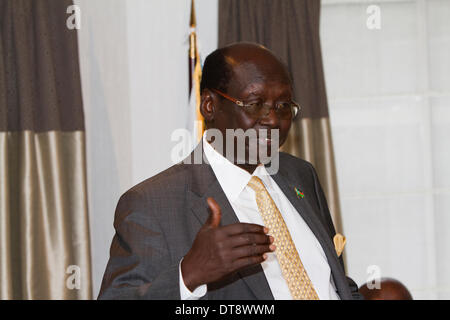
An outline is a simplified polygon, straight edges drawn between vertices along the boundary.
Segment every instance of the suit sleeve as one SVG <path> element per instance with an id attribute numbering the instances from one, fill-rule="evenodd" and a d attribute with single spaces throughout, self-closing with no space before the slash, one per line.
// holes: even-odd
<path id="1" fill-rule="evenodd" d="M 326 225 L 329 229 L 330 235 L 333 238 L 336 233 L 327 202 L 325 195 L 322 188 L 316 172 L 313 166 L 309 164 L 311 170 L 314 178 L 315 190 L 318 201 L 319 206 L 323 221 L 325 221 Z M 364 299 L 362 295 L 359 293 L 357 284 L 349 277 L 346 277 L 348 282 L 349 286 L 353 299 L 360 300 Z M 344 271 L 345 269 L 342 254 L 339 258 L 340 263 Z"/>
<path id="2" fill-rule="evenodd" d="M 148 204 L 142 196 L 136 191 L 131 190 L 124 194 L 119 201 L 116 211 L 114 225 L 116 231 L 111 245 L 109 261 L 107 265 L 98 299 L 180 299 L 179 276 L 179 261 L 172 262 L 164 234 L 154 214 L 148 208 Z"/>

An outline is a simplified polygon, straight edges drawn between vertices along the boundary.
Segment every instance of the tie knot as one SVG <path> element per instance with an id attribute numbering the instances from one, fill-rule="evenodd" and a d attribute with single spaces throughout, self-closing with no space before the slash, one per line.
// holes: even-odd
<path id="1" fill-rule="evenodd" d="M 251 188 L 256 192 L 259 192 L 265 190 L 265 187 L 260 178 L 256 176 L 252 176 L 252 177 L 247 185 Z"/>

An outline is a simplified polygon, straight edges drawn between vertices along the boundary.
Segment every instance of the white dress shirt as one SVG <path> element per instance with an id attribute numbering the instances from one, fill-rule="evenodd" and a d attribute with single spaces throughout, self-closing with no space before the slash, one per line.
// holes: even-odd
<path id="1" fill-rule="evenodd" d="M 339 299 L 335 289 L 327 259 L 321 246 L 315 236 L 301 216 L 290 202 L 276 183 L 267 172 L 264 166 L 260 165 L 256 169 L 253 174 L 261 179 L 283 217 L 304 267 L 318 295 L 321 300 Z M 240 222 L 264 225 L 261 215 L 258 209 L 254 190 L 247 185 L 253 175 L 233 164 L 215 150 L 206 140 L 204 134 L 203 139 L 204 153 L 216 177 Z M 277 300 L 291 300 L 292 297 L 277 259 L 276 252 L 267 253 L 268 257 L 261 265 L 273 296 Z M 181 299 L 199 299 L 208 292 L 205 284 L 191 292 L 184 284 L 180 266 L 180 289 Z"/>

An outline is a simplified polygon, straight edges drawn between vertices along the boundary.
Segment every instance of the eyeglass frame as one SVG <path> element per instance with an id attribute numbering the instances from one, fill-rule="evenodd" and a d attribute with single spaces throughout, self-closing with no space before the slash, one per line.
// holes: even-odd
<path id="1" fill-rule="evenodd" d="M 241 100 L 236 99 L 219 90 L 214 88 L 209 89 L 218 94 L 224 98 L 230 101 L 243 108 L 250 106 L 248 105 L 250 104 L 246 104 Z M 289 103 L 290 103 L 291 109 L 291 111 L 293 106 L 295 111 L 296 110 L 298 111 L 294 112 L 293 112 L 291 120 L 292 120 L 296 119 L 302 108 L 297 102 L 291 100 Z"/>

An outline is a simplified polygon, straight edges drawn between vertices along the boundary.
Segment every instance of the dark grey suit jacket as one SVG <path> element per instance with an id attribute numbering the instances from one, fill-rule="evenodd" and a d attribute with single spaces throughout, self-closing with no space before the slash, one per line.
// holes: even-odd
<path id="1" fill-rule="evenodd" d="M 116 232 L 111 245 L 109 261 L 107 265 L 98 299 L 180 299 L 179 278 L 179 262 L 189 250 L 197 233 L 209 215 L 206 199 L 212 196 L 221 207 L 222 215 L 221 226 L 239 222 L 209 164 L 178 164 L 137 185 L 122 195 L 116 209 L 114 225 Z M 345 276 L 342 257 L 337 257 L 332 240 L 335 232 L 325 197 L 314 169 L 310 163 L 285 153 L 280 153 L 280 170 L 272 177 L 308 225 L 322 246 L 330 266 L 337 292 L 341 299 L 361 299 L 357 286 L 351 279 Z M 208 292 L 202 299 L 274 299 L 261 266 L 257 265 L 243 270 L 218 282 L 208 285 Z M 301 189 L 305 195 L 303 199 L 297 197 L 294 187 Z"/>

